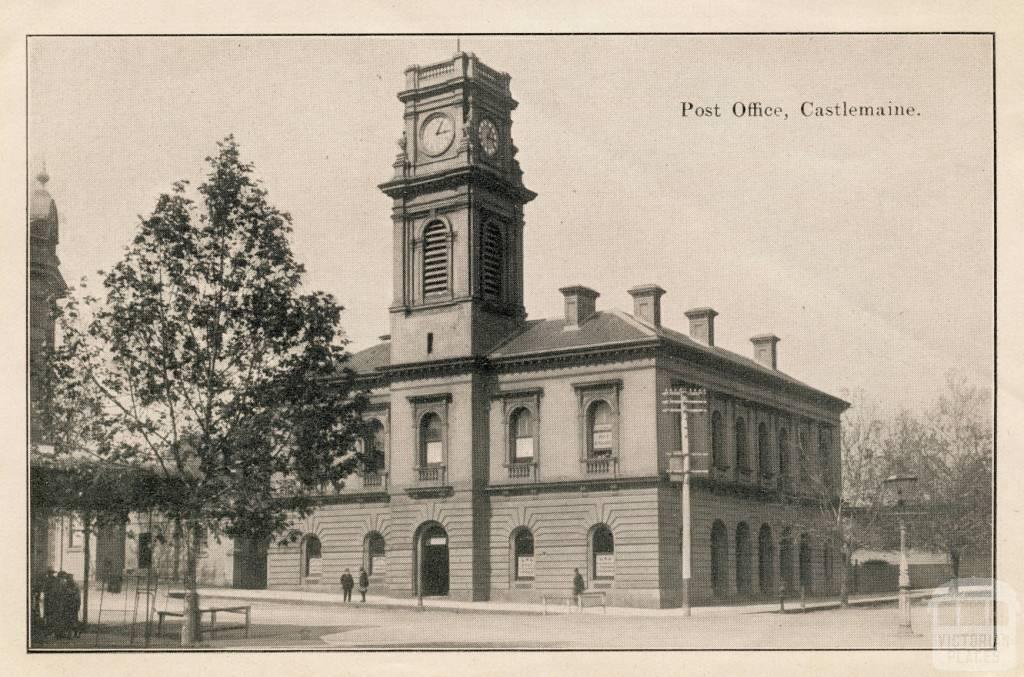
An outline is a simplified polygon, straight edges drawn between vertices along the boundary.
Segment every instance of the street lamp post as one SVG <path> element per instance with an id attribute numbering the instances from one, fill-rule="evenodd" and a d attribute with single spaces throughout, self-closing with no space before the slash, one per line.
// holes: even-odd
<path id="1" fill-rule="evenodd" d="M 896 512 L 898 521 L 900 538 L 900 553 L 898 587 L 898 605 L 900 616 L 900 633 L 905 634 L 912 634 L 909 564 L 908 560 L 906 539 L 907 533 L 905 518 L 905 496 L 917 480 L 917 476 L 905 475 L 894 475 L 883 481 L 888 485 L 893 486 L 896 492 Z"/>
<path id="2" fill-rule="evenodd" d="M 686 616 L 691 615 L 690 592 L 691 570 L 691 553 L 690 476 L 694 473 L 707 472 L 691 470 L 691 454 L 689 450 L 688 415 L 706 412 L 706 397 L 703 390 L 673 388 L 663 392 L 663 412 L 680 414 L 680 452 L 678 456 L 672 455 L 669 460 L 669 473 L 673 480 L 680 481 L 681 491 L 682 586 L 681 593 L 681 604 Z"/>

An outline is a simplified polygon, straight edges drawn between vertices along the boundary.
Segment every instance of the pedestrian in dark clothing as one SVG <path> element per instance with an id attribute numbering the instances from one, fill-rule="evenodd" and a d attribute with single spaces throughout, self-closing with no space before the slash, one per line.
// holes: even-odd
<path id="1" fill-rule="evenodd" d="M 57 625 L 56 618 L 59 606 L 58 581 L 54 570 L 50 567 L 42 584 L 42 612 L 44 625 L 48 634 L 54 633 Z"/>
<path id="2" fill-rule="evenodd" d="M 340 579 L 340 581 L 343 591 L 343 602 L 351 602 L 352 592 L 354 585 L 354 580 L 348 568 L 346 568 Z"/>
<path id="3" fill-rule="evenodd" d="M 369 587 L 369 576 L 362 566 L 359 573 L 359 590 L 361 594 L 361 602 L 365 603 L 366 599 L 366 595 Z"/>
<path id="4" fill-rule="evenodd" d="M 78 618 L 81 605 L 81 593 L 71 574 L 67 574 L 65 578 L 63 587 L 65 598 L 64 604 L 65 624 L 65 631 L 75 637 L 79 636 L 80 630 L 80 624 Z"/>
<path id="5" fill-rule="evenodd" d="M 586 587 L 585 582 L 578 568 L 576 567 L 573 580 L 573 594 L 574 602 L 579 606 L 579 595 L 585 591 Z"/>

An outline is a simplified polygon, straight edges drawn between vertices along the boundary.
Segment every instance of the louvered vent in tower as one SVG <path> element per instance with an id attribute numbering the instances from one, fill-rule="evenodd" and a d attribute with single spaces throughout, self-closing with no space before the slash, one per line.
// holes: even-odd
<path id="1" fill-rule="evenodd" d="M 448 247 L 446 227 L 442 222 L 433 222 L 425 228 L 423 238 L 423 287 L 425 296 L 446 293 L 449 289 L 449 276 Z"/>
<path id="2" fill-rule="evenodd" d="M 503 264 L 503 241 L 500 227 L 495 222 L 488 222 L 483 229 L 482 242 L 482 288 L 485 297 L 495 300 L 501 300 Z"/>

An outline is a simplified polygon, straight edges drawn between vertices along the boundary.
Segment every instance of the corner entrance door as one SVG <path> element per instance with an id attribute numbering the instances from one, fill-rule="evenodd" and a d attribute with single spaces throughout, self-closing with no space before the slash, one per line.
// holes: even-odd
<path id="1" fill-rule="evenodd" d="M 423 531 L 420 544 L 421 560 L 420 578 L 423 596 L 442 596 L 448 594 L 449 584 L 448 538 L 446 531 L 438 525 L 432 525 Z"/>

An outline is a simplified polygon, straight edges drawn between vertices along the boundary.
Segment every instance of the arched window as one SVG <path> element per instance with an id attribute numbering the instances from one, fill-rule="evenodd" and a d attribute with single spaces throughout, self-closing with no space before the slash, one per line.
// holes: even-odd
<path id="1" fill-rule="evenodd" d="M 764 524 L 760 529 L 758 547 L 759 586 L 762 594 L 769 595 L 774 595 L 774 546 L 772 540 L 772 535 L 770 525 Z"/>
<path id="2" fill-rule="evenodd" d="M 824 426 L 819 429 L 818 442 L 818 463 L 823 483 L 826 488 L 831 488 L 832 484 L 831 451 L 832 440 L 831 435 L 831 428 L 828 426 Z"/>
<path id="3" fill-rule="evenodd" d="M 598 400 L 591 405 L 588 411 L 587 422 L 587 428 L 588 456 L 592 458 L 610 456 L 614 454 L 614 416 L 611 406 L 603 400 Z"/>
<path id="4" fill-rule="evenodd" d="M 385 470 L 385 452 L 384 427 L 380 420 L 372 419 L 368 424 L 368 431 L 363 440 L 364 465 L 365 471 L 369 474 L 379 474 Z"/>
<path id="5" fill-rule="evenodd" d="M 444 459 L 443 448 L 443 431 L 441 419 L 438 414 L 431 412 L 423 416 L 420 423 L 420 466 L 441 465 Z"/>
<path id="6" fill-rule="evenodd" d="M 711 431 L 712 463 L 717 468 L 722 468 L 727 467 L 724 456 L 722 422 L 722 417 L 719 411 L 714 411 L 711 418 Z"/>
<path id="7" fill-rule="evenodd" d="M 809 479 L 809 463 L 811 458 L 809 452 L 807 431 L 801 428 L 798 428 L 797 438 L 798 442 L 798 451 L 799 473 L 800 479 L 802 483 L 806 483 Z"/>
<path id="8" fill-rule="evenodd" d="M 725 525 L 717 519 L 712 526 L 710 543 L 711 547 L 711 581 L 713 594 L 718 598 L 727 595 L 727 584 L 728 554 L 727 531 Z"/>
<path id="9" fill-rule="evenodd" d="M 482 289 L 485 297 L 494 300 L 500 300 L 502 295 L 504 263 L 504 245 L 501 227 L 495 221 L 487 221 L 484 225 L 481 238 L 481 257 Z"/>
<path id="10" fill-rule="evenodd" d="M 514 578 L 517 580 L 533 580 L 534 576 L 534 540 L 532 534 L 529 529 L 523 528 L 516 532 L 513 540 L 514 554 Z"/>
<path id="11" fill-rule="evenodd" d="M 436 221 L 431 223 L 424 229 L 422 241 L 423 251 L 423 290 L 425 298 L 437 294 L 443 294 L 449 292 L 449 258 L 447 226 L 442 222 Z"/>
<path id="12" fill-rule="evenodd" d="M 602 524 L 594 528 L 591 538 L 592 552 L 592 578 L 597 579 L 609 579 L 614 578 L 615 572 L 614 539 L 613 533 L 607 526 Z"/>
<path id="13" fill-rule="evenodd" d="M 366 538 L 364 548 L 365 552 L 364 559 L 364 566 L 369 576 L 383 577 L 386 572 L 386 545 L 383 536 L 378 532 L 374 531 L 369 533 Z"/>
<path id="14" fill-rule="evenodd" d="M 800 586 L 805 589 L 808 594 L 812 592 L 813 586 L 812 551 L 810 541 L 807 534 L 801 534 L 799 541 L 799 576 Z"/>
<path id="15" fill-rule="evenodd" d="M 735 424 L 735 438 L 736 462 L 739 469 L 744 471 L 749 470 L 750 466 L 747 439 L 747 433 L 745 421 L 742 417 L 737 417 Z"/>
<path id="16" fill-rule="evenodd" d="M 310 578 L 315 578 L 320 577 L 322 573 L 321 542 L 317 536 L 313 535 L 308 535 L 303 538 L 301 550 L 302 572 L 303 577 Z"/>
<path id="17" fill-rule="evenodd" d="M 788 592 L 792 593 L 795 589 L 794 578 L 793 543 L 789 529 L 784 529 L 779 545 L 780 573 L 783 584 Z"/>
<path id="18" fill-rule="evenodd" d="M 535 445 L 534 420 L 530 411 L 524 407 L 515 410 L 509 420 L 511 463 L 529 463 L 534 461 L 535 455 Z"/>
<path id="19" fill-rule="evenodd" d="M 780 428 L 778 435 L 778 458 L 779 456 L 778 468 L 780 476 L 785 477 L 789 476 L 789 458 L 790 454 L 789 445 L 788 432 L 786 428 Z"/>
<path id="20" fill-rule="evenodd" d="M 740 522 L 736 527 L 735 558 L 736 586 L 738 594 L 748 595 L 752 592 L 751 587 L 751 554 L 750 531 L 748 524 Z"/>
<path id="21" fill-rule="evenodd" d="M 771 477 L 772 473 L 770 437 L 766 423 L 760 423 L 758 427 L 758 441 L 759 471 L 761 476 L 766 478 Z"/>

